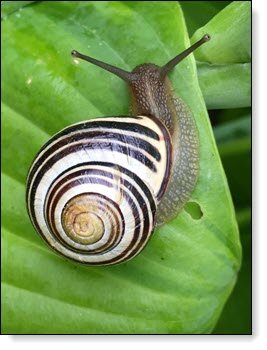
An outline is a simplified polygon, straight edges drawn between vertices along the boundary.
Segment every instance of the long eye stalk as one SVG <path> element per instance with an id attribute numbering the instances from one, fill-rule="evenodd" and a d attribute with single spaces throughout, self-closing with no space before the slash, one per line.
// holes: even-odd
<path id="1" fill-rule="evenodd" d="M 82 59 L 100 67 L 107 71 L 108 71 L 116 75 L 126 81 L 130 81 L 131 79 L 132 74 L 129 72 L 114 66 L 98 60 L 88 56 L 82 54 L 75 50 L 74 49 L 71 53 L 72 56 L 78 58 Z"/>
<path id="2" fill-rule="evenodd" d="M 71 53 L 72 56 L 76 58 L 82 59 L 100 67 L 105 70 L 110 72 L 116 75 L 127 82 L 132 81 L 134 77 L 134 73 L 129 72 L 114 66 L 82 54 L 75 50 L 74 49 Z M 210 40 L 210 36 L 206 33 L 200 40 L 195 43 L 190 47 L 175 57 L 166 64 L 160 69 L 160 74 L 161 78 L 165 78 L 166 75 L 181 61 L 196 49 L 204 43 Z"/>
<path id="3" fill-rule="evenodd" d="M 163 79 L 174 67 L 191 53 L 195 50 L 200 46 L 206 42 L 210 40 L 210 36 L 207 34 L 200 39 L 200 40 L 195 43 L 190 47 L 179 54 L 168 62 L 161 68 L 161 72 L 160 74 Z"/>

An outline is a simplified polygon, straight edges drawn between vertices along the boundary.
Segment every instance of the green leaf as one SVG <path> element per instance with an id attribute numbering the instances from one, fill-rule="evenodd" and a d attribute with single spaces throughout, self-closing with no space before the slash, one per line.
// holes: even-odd
<path id="1" fill-rule="evenodd" d="M 8 15 L 20 10 L 21 9 L 25 6 L 26 6 L 36 1 L 1 1 L 1 18 L 5 18 Z M 19 17 L 20 17 L 20 13 L 17 13 L 16 16 Z"/>
<path id="2" fill-rule="evenodd" d="M 215 16 L 203 27 L 197 30 L 192 37 L 191 42 L 195 41 L 203 35 L 207 33 L 211 35 L 211 40 L 205 45 L 201 47 L 195 52 L 195 56 L 198 61 L 220 64 L 233 63 L 247 63 L 251 61 L 251 1 L 234 1 L 226 7 Z"/>
<path id="3" fill-rule="evenodd" d="M 199 28 L 204 25 L 221 10 L 232 1 L 179 1 L 182 8 L 186 22 L 189 35 L 190 36 Z"/>
<path id="4" fill-rule="evenodd" d="M 220 125 L 214 128 L 214 134 L 218 145 L 222 147 L 224 145 L 231 142 L 236 141 L 241 138 L 249 138 L 251 133 L 251 119 L 250 114 L 236 120 L 232 120 L 223 124 Z"/>
<path id="5" fill-rule="evenodd" d="M 233 108 L 247 107 L 251 105 L 251 63 L 231 64 L 221 64 L 219 65 L 215 64 L 211 65 L 207 63 L 203 63 L 199 62 L 197 66 L 198 72 L 199 83 L 208 109 Z"/>
<path id="6" fill-rule="evenodd" d="M 214 330 L 214 334 L 251 334 L 252 330 L 252 273 L 251 268 L 252 260 L 251 237 L 251 208 L 247 208 L 237 212 L 237 217 L 240 228 L 241 242 L 243 251 L 242 266 L 239 274 L 237 283 L 224 309 L 219 321 Z"/>
<path id="7" fill-rule="evenodd" d="M 217 111 L 216 121 L 225 121 L 214 128 L 214 133 L 227 177 L 230 188 L 237 211 L 236 214 L 240 232 L 243 251 L 242 266 L 239 274 L 237 283 L 233 291 L 213 332 L 216 334 L 251 334 L 251 158 L 250 143 L 251 135 L 251 118 L 249 108 L 241 109 Z"/>
<path id="8" fill-rule="evenodd" d="M 195 32 L 191 39 L 192 43 L 198 40 L 198 38 L 207 33 L 211 35 L 211 40 L 196 51 L 195 56 L 198 62 L 198 69 L 199 83 L 208 109 L 231 108 L 237 108 L 251 106 L 251 56 L 251 5 L 249 1 L 234 1 L 218 13 L 206 24 Z"/>
<path id="9" fill-rule="evenodd" d="M 91 267 L 81 266 L 57 256 L 48 248 L 34 231 L 27 216 L 24 199 L 26 175 L 32 159 L 39 148 L 48 137 L 71 123 L 99 116 L 127 114 L 129 104 L 126 86 L 122 81 L 99 69 L 82 62 L 78 65 L 70 58 L 70 51 L 74 48 L 127 70 L 145 61 L 162 64 L 190 45 L 181 8 L 176 2 L 70 2 L 39 2 L 21 9 L 19 18 L 12 13 L 3 22 L 2 84 L 3 114 L 3 147 L 4 153 L 2 190 L 3 225 L 2 245 L 3 262 L 2 333 L 90 333 L 189 333 L 195 334 L 211 332 L 235 283 L 240 265 L 240 242 L 231 198 L 216 146 L 198 82 L 196 66 L 193 54 L 181 63 L 170 76 L 175 90 L 190 107 L 195 117 L 200 137 L 200 169 L 199 181 L 190 201 L 198 205 L 202 214 L 200 218 L 191 217 L 190 209 L 182 211 L 176 219 L 156 230 L 149 244 L 139 256 L 124 264 L 108 267 Z"/>
<path id="10" fill-rule="evenodd" d="M 236 120 L 229 121 L 214 128 L 214 132 L 220 154 L 227 177 L 234 203 L 236 208 L 245 208 L 251 205 L 251 117 L 248 115 L 244 115 L 243 117 Z"/>

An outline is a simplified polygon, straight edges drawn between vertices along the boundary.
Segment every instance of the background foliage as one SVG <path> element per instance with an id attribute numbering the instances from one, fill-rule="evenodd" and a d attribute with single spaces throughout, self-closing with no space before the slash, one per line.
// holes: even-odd
<path id="1" fill-rule="evenodd" d="M 3 160 L 2 166 L 3 212 L 2 243 L 3 268 L 2 277 L 3 333 L 211 333 L 251 333 L 251 301 L 250 159 L 250 3 L 245 1 L 229 2 L 208 1 L 158 2 L 155 11 L 153 2 L 60 2 L 6 2 L 2 5 L 3 43 L 4 47 L 2 72 Z M 35 233 L 27 217 L 24 201 L 25 182 L 27 170 L 36 151 L 52 134 L 72 122 L 98 115 L 127 114 L 128 98 L 124 83 L 100 70 L 86 65 L 75 65 L 68 55 L 72 48 L 89 52 L 94 56 L 129 70 L 144 61 L 162 64 L 189 45 L 189 34 L 193 43 L 207 31 L 213 39 L 185 60 L 170 76 L 175 90 L 186 102 L 194 114 L 200 132 L 201 150 L 201 175 L 191 203 L 201 207 L 204 216 L 197 221 L 189 204 L 175 220 L 156 231 L 149 246 L 134 261 L 114 267 L 98 268 L 81 267 L 51 253 Z M 217 145 L 233 198 L 243 250 L 242 266 L 233 292 L 224 307 L 226 301 L 233 288 L 240 263 L 240 248 L 232 205 L 203 100 L 202 93 L 205 100 Z"/>
<path id="2" fill-rule="evenodd" d="M 227 177 L 234 203 L 239 227 L 243 253 L 242 265 L 236 286 L 226 305 L 217 325 L 213 333 L 232 334 L 249 334 L 251 330 L 251 247 L 251 106 L 251 45 L 250 41 L 251 37 L 251 3 L 247 1 L 232 2 L 228 1 L 180 1 L 183 9 L 189 34 L 209 32 L 210 26 L 218 20 L 217 30 L 220 34 L 220 27 L 226 21 L 222 34 L 227 30 L 225 37 L 229 41 L 234 30 L 237 42 L 232 45 L 231 57 L 216 59 L 222 64 L 208 65 L 202 55 L 196 56 L 198 67 L 199 81 L 205 98 L 219 151 Z M 244 44 L 244 54 L 240 55 L 237 48 Z M 221 49 L 224 50 L 225 44 L 220 40 Z M 219 53 L 216 46 L 214 53 Z M 204 62 L 200 62 L 203 58 Z"/>

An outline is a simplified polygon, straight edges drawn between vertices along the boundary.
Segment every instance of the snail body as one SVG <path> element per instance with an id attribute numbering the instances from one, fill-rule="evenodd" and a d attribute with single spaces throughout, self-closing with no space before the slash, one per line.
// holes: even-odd
<path id="1" fill-rule="evenodd" d="M 173 96 L 167 74 L 178 62 L 203 43 L 208 40 L 209 36 L 206 36 L 162 67 L 151 64 L 143 64 L 128 72 L 81 54 L 76 51 L 72 52 L 72 56 L 86 60 L 109 71 L 125 80 L 129 86 L 131 98 L 131 116 L 99 118 L 71 125 L 53 136 L 41 149 L 34 160 L 28 174 L 26 195 L 29 215 L 37 231 L 53 250 L 58 253 L 73 260 L 90 265 L 110 265 L 129 260 L 138 254 L 146 245 L 156 225 L 160 225 L 176 215 L 191 195 L 197 180 L 198 170 L 198 136 L 194 121 L 184 103 Z"/>

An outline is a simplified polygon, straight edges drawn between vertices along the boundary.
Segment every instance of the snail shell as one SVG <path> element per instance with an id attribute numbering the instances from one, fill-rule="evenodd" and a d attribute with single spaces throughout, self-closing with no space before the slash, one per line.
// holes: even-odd
<path id="1" fill-rule="evenodd" d="M 131 118 L 127 116 L 100 118 L 75 124 L 64 129 L 51 138 L 41 149 L 35 158 L 28 174 L 26 195 L 28 212 L 32 222 L 37 231 L 50 247 L 63 256 L 79 262 L 91 265 L 109 265 L 123 262 L 136 256 L 146 245 L 156 225 L 163 223 L 177 215 L 190 196 L 196 184 L 198 173 L 198 135 L 194 120 L 185 104 L 173 95 L 167 73 L 186 56 L 209 39 L 207 35 L 162 67 L 151 64 L 143 64 L 128 72 L 74 51 L 72 55 L 99 66 L 125 80 L 129 84 L 131 99 Z"/>
<path id="2" fill-rule="evenodd" d="M 118 263 L 131 258 L 140 252 L 146 244 L 154 229 L 156 208 L 166 188 L 171 164 L 171 144 L 169 135 L 162 123 L 155 119 L 143 116 L 132 118 L 127 117 L 99 119 L 76 124 L 68 127 L 57 134 L 42 148 L 33 163 L 28 178 L 27 198 L 30 217 L 36 229 L 53 249 L 64 256 L 84 263 L 101 265 Z"/>

